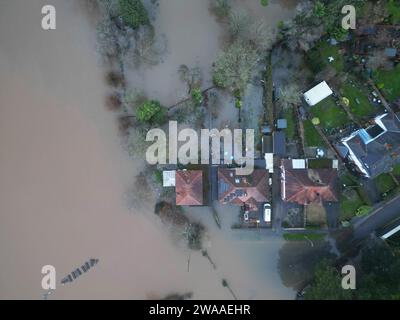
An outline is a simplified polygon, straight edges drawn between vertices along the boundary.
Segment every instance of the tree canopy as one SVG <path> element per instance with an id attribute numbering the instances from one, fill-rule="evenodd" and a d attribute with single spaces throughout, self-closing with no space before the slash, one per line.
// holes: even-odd
<path id="1" fill-rule="evenodd" d="M 119 0 L 119 8 L 120 12 L 123 22 L 132 28 L 135 29 L 143 25 L 149 24 L 149 19 L 148 14 L 143 4 L 140 0 Z"/>
<path id="2" fill-rule="evenodd" d="M 161 106 L 160 102 L 154 100 L 150 100 L 143 103 L 137 108 L 136 112 L 137 120 L 142 123 L 157 124 L 161 124 L 165 121 L 166 115 L 165 107 Z"/>
<path id="3" fill-rule="evenodd" d="M 219 87 L 228 89 L 233 92 L 237 90 L 243 92 L 250 80 L 253 69 L 257 62 L 257 53 L 251 46 L 239 41 L 237 41 L 230 46 L 221 54 L 219 56 L 215 64 L 213 72 L 213 79 L 215 84 Z"/>
<path id="4" fill-rule="evenodd" d="M 306 291 L 305 298 L 310 300 L 315 299 L 349 299 L 353 298 L 362 300 L 367 299 L 380 299 L 384 300 L 395 299 L 400 299 L 400 251 L 396 248 L 392 248 L 382 241 L 378 240 L 367 244 L 361 251 L 361 258 L 360 262 L 356 268 L 357 274 L 357 290 L 343 290 L 341 287 L 341 276 L 338 271 L 325 260 L 318 265 L 315 270 L 315 274 L 313 283 L 310 288 Z"/>

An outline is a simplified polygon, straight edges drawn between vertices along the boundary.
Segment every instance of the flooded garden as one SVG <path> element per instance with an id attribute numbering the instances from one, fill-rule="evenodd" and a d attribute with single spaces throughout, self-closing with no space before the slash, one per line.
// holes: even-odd
<path id="1" fill-rule="evenodd" d="M 204 227 L 202 250 L 193 250 L 175 239 L 162 220 L 154 212 L 157 199 L 164 191 L 147 185 L 149 179 L 139 180 L 149 172 L 136 138 L 142 134 L 131 119 L 138 101 L 157 101 L 185 125 L 198 124 L 219 127 L 227 125 L 238 126 L 237 97 L 223 90 L 213 89 L 213 65 L 228 43 L 228 25 L 213 13 L 208 0 L 174 0 L 144 1 L 153 28 L 133 34 L 119 34 L 118 44 L 128 44 L 127 39 L 135 39 L 128 45 L 111 48 L 106 45 L 111 33 L 110 21 L 102 22 L 102 12 L 96 1 L 54 1 L 57 12 L 57 30 L 44 32 L 40 27 L 42 0 L 0 2 L 0 140 L 4 150 L 0 154 L 1 168 L 0 223 L 0 298 L 40 299 L 43 293 L 40 286 L 42 265 L 50 264 L 56 266 L 58 282 L 79 263 L 93 257 L 100 260 L 95 269 L 71 285 L 59 286 L 53 294 L 55 299 L 141 299 L 162 298 L 172 294 L 182 294 L 197 299 L 294 299 L 294 291 L 282 284 L 278 269 L 279 251 L 284 243 L 283 239 L 272 231 L 240 231 L 230 229 L 239 211 L 229 206 L 214 205 L 221 219 L 221 229 L 216 225 L 210 208 L 184 208 L 185 216 Z M 264 9 L 258 0 L 244 1 L 234 0 L 231 6 L 263 21 L 272 31 L 280 21 L 292 17 L 295 12 L 296 1 L 272 1 Z M 176 106 L 179 102 L 196 98 L 194 89 L 211 90 L 209 105 L 214 103 L 215 115 L 208 111 L 179 114 L 176 110 L 187 107 L 186 103 Z M 250 124 L 261 107 L 261 85 L 256 79 L 248 94 L 243 96 L 244 110 L 249 110 L 246 121 Z M 99 27 L 106 36 L 99 40 Z M 115 54 L 118 59 L 103 59 Z"/>

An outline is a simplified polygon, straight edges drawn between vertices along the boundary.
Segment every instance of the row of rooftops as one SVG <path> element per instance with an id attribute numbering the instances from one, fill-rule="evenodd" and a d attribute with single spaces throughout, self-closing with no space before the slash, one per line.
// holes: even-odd
<path id="1" fill-rule="evenodd" d="M 268 200 L 268 182 L 267 171 L 262 169 L 254 169 L 252 174 L 247 176 L 237 175 L 235 169 L 220 167 L 217 169 L 218 199 L 221 203 L 226 204 L 242 205 L 245 203 L 251 206 L 253 210 L 256 210 L 257 204 L 267 202 Z M 204 204 L 203 174 L 203 170 L 170 170 L 163 172 L 163 183 L 164 187 L 175 187 L 176 191 L 176 204 L 186 206 L 200 206 Z"/>
<path id="2" fill-rule="evenodd" d="M 281 182 L 282 200 L 290 202 L 294 202 L 302 205 L 306 205 L 312 203 L 318 203 L 338 201 L 338 161 L 326 159 L 285 159 L 281 161 L 281 167 L 282 173 Z M 268 180 L 269 176 L 268 171 L 264 169 L 255 169 L 251 175 L 245 176 L 237 175 L 235 169 L 222 167 L 217 167 L 217 185 L 218 201 L 222 204 L 240 205 L 239 206 L 247 205 L 250 211 L 258 211 L 259 205 L 270 201 L 269 196 L 270 193 Z M 203 174 L 203 170 L 176 170 L 176 171 L 163 171 L 164 187 L 175 186 L 176 190 L 176 204 L 186 206 L 199 206 L 204 205 Z"/>

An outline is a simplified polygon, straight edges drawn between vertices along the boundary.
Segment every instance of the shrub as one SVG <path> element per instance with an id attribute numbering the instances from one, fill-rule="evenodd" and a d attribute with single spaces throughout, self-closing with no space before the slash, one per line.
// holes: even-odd
<path id="1" fill-rule="evenodd" d="M 149 20 L 147 11 L 140 0 L 119 0 L 119 8 L 122 20 L 127 25 L 135 29 L 142 25 L 149 24 Z"/>
<path id="2" fill-rule="evenodd" d="M 138 121 L 142 123 L 158 124 L 162 124 L 165 120 L 166 118 L 166 114 L 165 109 L 158 101 L 152 100 L 151 101 L 147 101 L 138 107 L 136 114 Z"/>
<path id="3" fill-rule="evenodd" d="M 229 0 L 211 0 L 211 4 L 210 8 L 213 13 L 220 19 L 226 18 L 229 15 L 231 7 L 230 8 Z"/>
<path id="4" fill-rule="evenodd" d="M 202 93 L 200 88 L 196 88 L 192 90 L 191 95 L 194 102 L 195 106 L 200 106 L 202 104 L 203 100 L 203 98 Z"/>

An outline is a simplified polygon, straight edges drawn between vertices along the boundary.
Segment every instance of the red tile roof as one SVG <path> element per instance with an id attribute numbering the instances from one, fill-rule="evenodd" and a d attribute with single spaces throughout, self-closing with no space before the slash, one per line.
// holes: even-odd
<path id="1" fill-rule="evenodd" d="M 289 163 L 291 161 L 286 159 L 283 163 L 282 194 L 282 199 L 288 202 L 295 202 L 302 205 L 307 205 L 312 203 L 333 202 L 337 202 L 338 200 L 337 184 L 338 180 L 337 170 L 332 168 L 330 169 L 293 169 Z"/>
<path id="2" fill-rule="evenodd" d="M 190 206 L 203 205 L 203 176 L 201 170 L 189 170 L 185 171 L 184 170 L 180 171 L 176 171 L 176 204 L 182 206 Z"/>
<path id="3" fill-rule="evenodd" d="M 251 175 L 244 176 L 236 175 L 235 169 L 218 168 L 218 198 L 220 203 L 225 204 L 229 203 L 235 205 L 243 205 L 245 202 L 250 208 L 250 210 L 257 210 L 257 205 L 268 201 L 268 187 L 267 170 L 255 169 Z"/>

